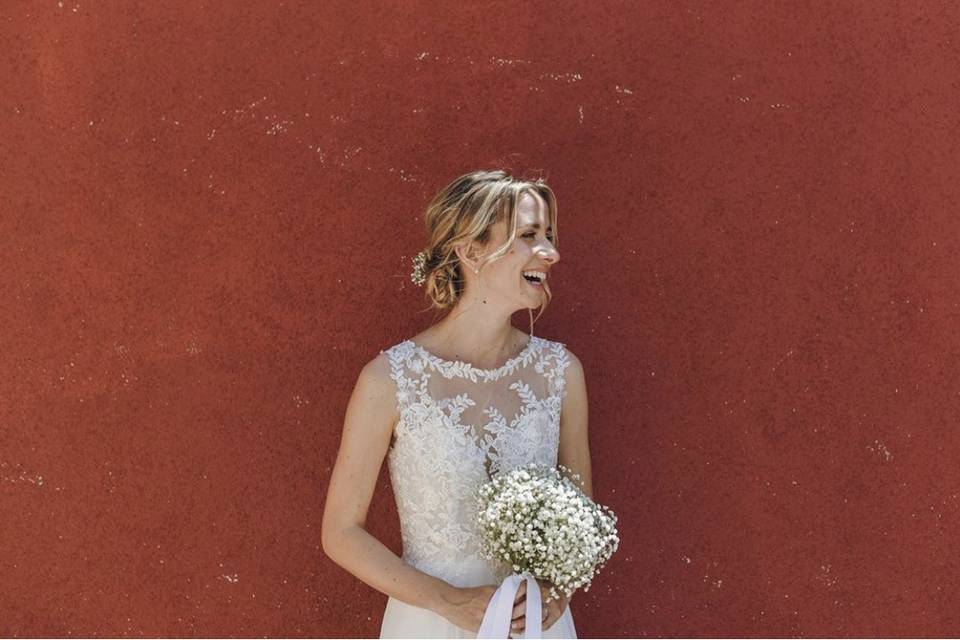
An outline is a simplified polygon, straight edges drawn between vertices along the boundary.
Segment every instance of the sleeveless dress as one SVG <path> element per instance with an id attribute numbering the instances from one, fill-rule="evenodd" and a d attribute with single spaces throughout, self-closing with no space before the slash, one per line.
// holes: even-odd
<path id="1" fill-rule="evenodd" d="M 403 547 L 402 559 L 413 567 L 458 587 L 498 585 L 514 571 L 509 564 L 483 558 L 473 518 L 478 508 L 472 493 L 492 476 L 534 462 L 556 466 L 558 459 L 560 415 L 565 389 L 565 371 L 570 361 L 564 344 L 532 335 L 524 349 L 497 369 L 479 369 L 466 362 L 443 360 L 409 339 L 382 351 L 389 359 L 399 415 L 386 457 L 399 517 Z M 459 627 L 437 613 L 388 596 L 379 638 L 475 638 L 477 633 Z M 561 618 L 543 632 L 542 638 L 577 638 L 569 603 Z"/>

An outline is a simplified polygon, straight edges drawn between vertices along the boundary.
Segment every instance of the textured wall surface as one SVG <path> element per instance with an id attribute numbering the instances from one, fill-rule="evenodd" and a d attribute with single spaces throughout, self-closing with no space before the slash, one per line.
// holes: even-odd
<path id="1" fill-rule="evenodd" d="M 419 290 L 409 282 L 410 259 L 425 243 L 420 212 L 433 191 L 467 170 L 504 164 L 519 171 L 542 170 L 560 197 L 559 250 L 553 303 L 536 333 L 568 343 L 587 369 L 595 495 L 620 515 L 621 549 L 589 592 L 575 595 L 572 607 L 581 637 L 958 635 L 960 320 L 959 174 L 960 8 L 946 2 L 748 3 L 655 2 L 465 3 L 7 1 L 0 11 L 0 304 L 0 632 L 1 636 L 376 636 L 386 598 L 332 563 L 319 546 L 323 501 L 350 390 L 364 362 L 431 323 Z M 370 530 L 399 554 L 401 542 L 386 467 L 369 518 Z"/>

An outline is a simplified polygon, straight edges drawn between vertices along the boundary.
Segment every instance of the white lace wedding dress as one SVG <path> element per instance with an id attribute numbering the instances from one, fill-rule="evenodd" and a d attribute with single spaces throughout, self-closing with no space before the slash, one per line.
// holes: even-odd
<path id="1" fill-rule="evenodd" d="M 565 393 L 565 370 L 570 361 L 563 344 L 532 335 L 524 349 L 497 369 L 483 370 L 464 362 L 441 359 L 409 339 L 381 352 L 388 355 L 400 416 L 386 457 L 400 520 L 404 562 L 459 587 L 498 585 L 514 571 L 508 564 L 483 558 L 473 518 L 477 508 L 472 493 L 494 474 L 534 462 L 557 465 L 561 403 Z M 380 638 L 476 638 L 476 633 L 459 627 L 432 610 L 416 607 L 390 597 L 384 610 Z M 559 620 L 543 631 L 542 638 L 577 638 L 570 605 Z"/>

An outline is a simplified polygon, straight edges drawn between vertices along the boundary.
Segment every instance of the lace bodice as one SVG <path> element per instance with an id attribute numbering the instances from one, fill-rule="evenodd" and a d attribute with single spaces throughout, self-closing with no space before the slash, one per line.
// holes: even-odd
<path id="1" fill-rule="evenodd" d="M 561 406 L 565 391 L 565 371 L 570 361 L 564 344 L 532 336 L 524 349 L 497 369 L 481 369 L 464 362 L 443 360 L 409 339 L 381 352 L 388 356 L 400 416 L 386 457 L 400 520 L 405 562 L 460 587 L 460 581 L 471 564 L 492 562 L 481 557 L 479 541 L 473 520 L 477 507 L 473 493 L 494 474 L 534 462 L 557 465 Z M 513 568 L 500 564 L 493 569 L 498 581 L 510 574 Z"/>

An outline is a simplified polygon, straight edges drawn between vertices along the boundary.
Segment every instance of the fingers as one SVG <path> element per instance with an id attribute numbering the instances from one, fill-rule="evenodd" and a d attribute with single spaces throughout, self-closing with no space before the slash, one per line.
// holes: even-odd
<path id="1" fill-rule="evenodd" d="M 559 617 L 555 611 L 556 606 L 555 601 L 549 604 L 543 603 L 542 610 L 543 620 L 540 627 L 544 630 L 548 630 Z M 525 612 L 525 606 L 519 608 L 520 614 L 517 614 L 518 609 L 515 605 L 511 626 L 511 632 L 519 633 L 524 631 L 526 623 Z"/>
<path id="2" fill-rule="evenodd" d="M 511 626 L 511 632 L 520 633 L 524 632 L 526 620 L 524 616 L 519 619 L 512 621 Z M 554 617 L 551 613 L 547 613 L 541 624 L 541 629 L 545 631 L 551 627 L 557 618 Z"/>
<path id="3" fill-rule="evenodd" d="M 518 590 L 514 603 L 511 619 L 514 619 L 523 614 L 526 604 L 526 595 L 525 580 Z"/>
<path id="4" fill-rule="evenodd" d="M 511 616 L 511 630 L 515 632 L 520 632 L 525 626 L 524 621 L 526 605 L 526 582 L 524 579 L 521 583 L 516 595 L 514 605 Z"/>
<path id="5" fill-rule="evenodd" d="M 516 595 L 515 602 L 519 602 L 525 599 L 526 591 L 526 580 L 521 582 L 521 583 Z"/>
<path id="6" fill-rule="evenodd" d="M 547 617 L 543 624 L 543 629 L 546 629 L 555 622 L 561 618 L 565 613 L 556 609 L 551 608 Z"/>

